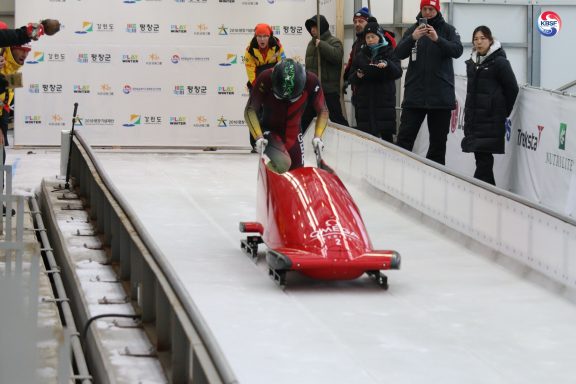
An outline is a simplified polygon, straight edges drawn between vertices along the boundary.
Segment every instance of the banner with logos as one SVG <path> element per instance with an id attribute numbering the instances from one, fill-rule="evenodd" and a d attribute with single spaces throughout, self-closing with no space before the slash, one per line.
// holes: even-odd
<path id="1" fill-rule="evenodd" d="M 512 122 L 511 156 L 514 172 L 512 173 L 510 191 L 517 193 L 535 202 L 539 203 L 565 215 L 576 217 L 576 134 L 574 130 L 576 126 L 576 98 L 531 88 L 523 88 L 516 106 L 518 112 Z"/>
<path id="2" fill-rule="evenodd" d="M 95 0 L 20 0 L 15 3 L 17 26 L 47 18 L 59 19 L 63 27 L 59 33 L 32 43 L 32 48 L 22 69 L 24 87 L 16 90 L 14 145 L 60 145 L 60 130 L 71 128 L 74 102 L 79 104 L 76 129 L 83 129 L 88 140 L 94 145 L 116 146 L 217 147 L 249 147 L 248 134 L 243 113 L 248 96 L 247 79 L 243 62 L 244 52 L 253 35 L 254 25 L 264 22 L 270 24 L 283 45 L 287 55 L 303 63 L 306 46 L 311 37 L 304 26 L 305 20 L 316 13 L 316 0 L 117 0 L 104 2 Z M 321 0 L 320 9 L 335 30 L 336 0 Z"/>
<path id="3" fill-rule="evenodd" d="M 498 187 L 510 191 L 567 216 L 576 217 L 576 134 L 570 131 L 571 126 L 573 132 L 576 126 L 576 97 L 568 96 L 533 88 L 521 87 L 514 109 L 506 124 L 505 155 L 495 155 L 494 176 Z M 464 136 L 464 104 L 466 96 L 466 78 L 457 76 L 455 84 L 457 107 L 453 112 L 447 143 L 446 166 L 460 174 L 473 177 L 475 169 L 475 159 L 473 153 L 462 153 L 461 142 Z M 426 157 L 429 137 L 425 120 L 414 145 L 414 152 Z"/>

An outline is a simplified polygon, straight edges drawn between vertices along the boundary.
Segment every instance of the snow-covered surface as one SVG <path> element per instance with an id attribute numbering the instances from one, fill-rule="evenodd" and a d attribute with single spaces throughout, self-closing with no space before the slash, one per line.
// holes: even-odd
<path id="1" fill-rule="evenodd" d="M 83 295 L 89 318 L 100 315 L 134 315 L 134 309 L 122 284 L 118 279 L 99 238 L 94 234 L 98 233 L 91 224 L 86 211 L 68 208 L 82 208 L 81 202 L 75 194 L 65 191 L 56 191 L 63 182 L 52 178 L 44 178 L 45 192 L 58 226 Z M 137 321 L 112 316 L 94 321 L 91 326 L 91 331 L 95 334 L 107 365 L 106 373 L 115 379 L 115 383 L 166 383 L 167 381 L 161 366 L 157 359 L 154 347 Z M 94 342 L 92 338 L 86 342 Z"/>
<path id="2" fill-rule="evenodd" d="M 63 237 L 68 247 L 91 316 L 113 313 L 118 314 L 133 314 L 133 308 L 129 302 L 125 304 L 115 304 L 125 301 L 126 294 L 107 261 L 105 251 L 98 249 L 101 243 L 97 237 L 85 235 L 93 233 L 94 229 L 88 221 L 86 212 L 77 210 L 61 209 L 81 206 L 80 200 L 74 200 L 74 194 L 64 191 L 53 191 L 64 185 L 64 180 L 57 177 L 60 167 L 60 155 L 58 150 L 50 149 L 9 149 L 6 163 L 14 165 L 14 194 L 30 195 L 39 191 L 42 178 L 47 183 L 49 195 Z M 166 378 L 157 359 L 145 355 L 155 356 L 154 348 L 140 326 L 131 319 L 117 318 L 113 317 L 95 321 L 90 328 L 98 332 L 99 341 L 107 357 L 111 371 L 116 383 L 167 383 Z M 63 335 L 56 333 L 43 332 L 43 342 L 39 347 L 41 354 L 39 359 L 41 383 L 57 382 L 57 346 Z M 21 367 L 30 366 L 31 362 L 24 359 Z M 39 311 L 40 320 L 46 317 L 45 311 Z M 22 376 L 15 376 L 19 379 L 9 382 L 22 382 Z M 40 304 L 45 306 L 49 304 L 55 307 L 55 303 L 47 302 Z M 49 289 L 49 283 L 44 285 L 40 288 Z M 57 309 L 52 315 L 58 320 Z"/>
<path id="3" fill-rule="evenodd" d="M 105 152 L 98 156 L 119 189 L 162 250 L 205 318 L 239 380 L 243 383 L 458 383 L 573 383 L 576 376 L 576 306 L 556 293 L 522 276 L 522 271 L 503 267 L 450 230 L 435 226 L 413 214 L 406 214 L 405 207 L 368 190 L 362 185 L 346 184 L 360 209 L 375 248 L 397 249 L 402 255 L 402 270 L 388 272 L 390 289 L 383 292 L 371 279 L 363 278 L 351 282 L 325 283 L 289 275 L 287 289 L 282 291 L 269 279 L 263 257 L 255 264 L 240 251 L 238 221 L 254 220 L 257 156 L 242 153 L 188 154 L 119 153 Z M 31 185 L 18 184 L 19 178 L 40 156 L 21 154 L 15 182 L 24 190 Z M 59 168 L 59 156 L 56 152 L 55 157 L 38 164 L 43 176 L 55 174 Z"/>
<path id="4" fill-rule="evenodd" d="M 382 291 L 368 277 L 349 282 L 325 283 L 289 275 L 287 289 L 283 292 L 269 279 L 263 257 L 255 264 L 240 252 L 238 222 L 255 219 L 256 156 L 245 154 L 145 154 L 121 155 L 102 153 L 99 157 L 115 183 L 160 247 L 206 319 L 238 378 L 244 383 L 465 383 L 572 383 L 576 373 L 576 326 L 576 307 L 569 301 L 495 262 L 449 230 L 437 227 L 415 215 L 403 213 L 404 208 L 367 190 L 364 186 L 348 184 L 349 189 L 360 209 L 375 247 L 398 250 L 403 256 L 402 270 L 389 272 L 390 291 Z"/>

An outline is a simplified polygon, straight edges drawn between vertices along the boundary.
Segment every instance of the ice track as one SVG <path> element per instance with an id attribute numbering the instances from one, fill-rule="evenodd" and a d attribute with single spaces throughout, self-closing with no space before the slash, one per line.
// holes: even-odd
<path id="1" fill-rule="evenodd" d="M 99 153 L 98 158 L 171 264 L 206 320 L 240 382 L 250 384 L 313 383 L 478 384 L 523 383 L 573 383 L 576 376 L 576 306 L 569 301 L 495 262 L 449 230 L 422 220 L 401 205 L 360 185 L 345 183 L 360 209 L 375 248 L 398 250 L 402 255 L 402 270 L 388 272 L 390 290 L 384 291 L 367 277 L 348 282 L 319 282 L 289 274 L 287 290 L 280 290 L 269 277 L 262 247 L 260 260 L 255 264 L 240 249 L 239 221 L 254 220 L 255 208 L 257 156 L 243 153 L 153 154 Z"/>

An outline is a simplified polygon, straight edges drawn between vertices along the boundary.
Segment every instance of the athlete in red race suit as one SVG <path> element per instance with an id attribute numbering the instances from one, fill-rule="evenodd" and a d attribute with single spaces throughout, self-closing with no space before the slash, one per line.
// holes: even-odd
<path id="1" fill-rule="evenodd" d="M 256 79 L 245 109 L 245 119 L 252 135 L 256 141 L 257 148 L 268 156 L 271 162 L 269 166 L 274 170 L 280 173 L 304 166 L 303 145 L 301 127 L 301 118 L 308 103 L 312 103 L 317 115 L 313 145 L 320 150 L 324 147 L 321 138 L 328 120 L 328 111 L 318 77 L 314 74 L 306 71 L 302 65 L 292 59 L 287 59 L 270 69 L 265 70 Z M 262 109 L 261 121 L 257 118 Z"/>

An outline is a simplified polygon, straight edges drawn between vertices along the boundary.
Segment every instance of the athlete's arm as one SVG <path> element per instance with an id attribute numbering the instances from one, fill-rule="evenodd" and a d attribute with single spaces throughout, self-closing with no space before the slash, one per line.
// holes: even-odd
<path id="1" fill-rule="evenodd" d="M 255 81 L 254 86 L 250 93 L 250 96 L 245 108 L 244 114 L 245 120 L 250 132 L 254 139 L 257 139 L 263 136 L 262 131 L 258 117 L 258 113 L 262 107 L 263 100 L 265 96 L 264 85 L 262 80 L 262 76 L 258 76 Z M 264 73 L 269 71 L 265 71 Z"/>

